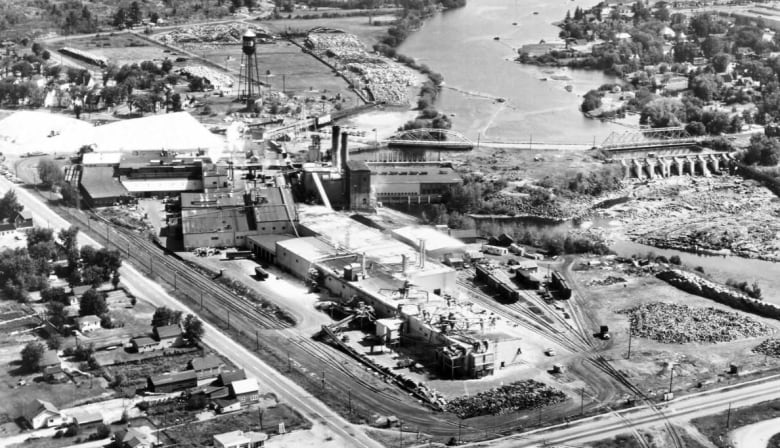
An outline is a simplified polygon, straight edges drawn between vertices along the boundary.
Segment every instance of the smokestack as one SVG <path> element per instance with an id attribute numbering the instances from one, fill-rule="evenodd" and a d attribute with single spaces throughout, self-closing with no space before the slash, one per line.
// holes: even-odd
<path id="1" fill-rule="evenodd" d="M 338 126 L 332 126 L 332 136 L 331 155 L 332 161 L 338 162 L 339 147 L 340 127 Z M 334 165 L 338 166 L 336 163 Z"/>
<path id="2" fill-rule="evenodd" d="M 406 274 L 406 270 L 407 258 L 405 254 L 402 254 L 402 273 Z"/>
<path id="3" fill-rule="evenodd" d="M 425 259 L 426 255 L 425 240 L 420 238 L 419 243 L 419 247 L 420 255 L 419 253 L 420 261 L 420 269 L 423 269 L 425 266 Z"/>
<path id="4" fill-rule="evenodd" d="M 341 166 L 339 168 L 346 169 L 346 165 L 349 160 L 348 145 L 348 134 L 344 132 L 341 136 L 341 149 L 340 160 Z"/>

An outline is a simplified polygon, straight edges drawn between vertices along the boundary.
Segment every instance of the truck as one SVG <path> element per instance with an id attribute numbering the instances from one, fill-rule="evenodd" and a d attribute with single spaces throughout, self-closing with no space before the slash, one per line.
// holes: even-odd
<path id="1" fill-rule="evenodd" d="M 609 328 L 607 325 L 603 325 L 600 327 L 599 338 L 600 338 L 604 340 L 608 340 L 610 339 Z"/>
<path id="2" fill-rule="evenodd" d="M 268 272 L 261 267 L 259 266 L 258 266 L 254 268 L 255 274 L 256 277 L 258 281 L 262 281 L 267 280 L 269 276 Z"/>
<path id="3" fill-rule="evenodd" d="M 482 246 L 482 250 L 484 253 L 501 256 L 504 256 L 508 254 L 508 249 L 504 247 L 489 245 L 488 246 L 487 244 Z"/>

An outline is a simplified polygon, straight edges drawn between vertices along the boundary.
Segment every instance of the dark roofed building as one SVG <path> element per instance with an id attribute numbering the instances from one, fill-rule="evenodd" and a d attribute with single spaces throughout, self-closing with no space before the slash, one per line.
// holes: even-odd
<path id="1" fill-rule="evenodd" d="M 31 212 L 27 210 L 23 210 L 18 213 L 14 219 L 14 224 L 17 229 L 28 228 L 33 227 L 33 217 Z"/>
<path id="2" fill-rule="evenodd" d="M 246 374 L 244 370 L 232 370 L 230 371 L 224 371 L 220 373 L 218 379 L 220 384 L 224 386 L 229 386 L 232 382 L 246 379 Z"/>
<path id="3" fill-rule="evenodd" d="M 177 324 L 159 327 L 155 327 L 153 331 L 154 338 L 158 341 L 161 348 L 165 348 L 174 347 L 180 345 L 182 341 L 182 332 L 181 327 Z"/>
<path id="4" fill-rule="evenodd" d="M 160 348 L 159 343 L 153 339 L 148 337 L 140 337 L 138 338 L 132 338 L 131 342 L 136 352 L 141 353 L 148 352 L 156 350 Z"/>
<path id="5" fill-rule="evenodd" d="M 197 387 L 197 373 L 193 370 L 187 370 L 185 371 L 166 374 L 147 378 L 147 387 L 149 391 L 157 393 L 167 393 L 186 390 L 192 388 Z"/>
<path id="6" fill-rule="evenodd" d="M 97 207 L 110 206 L 118 202 L 126 202 L 130 199 L 130 195 L 126 188 L 119 182 L 114 173 L 114 168 L 110 167 L 84 167 L 83 170 L 80 183 L 80 190 L 86 205 L 90 207 Z"/>
<path id="7" fill-rule="evenodd" d="M 298 218 L 292 195 L 288 187 L 268 187 L 257 189 L 245 194 L 241 192 L 224 192 L 182 195 L 182 229 L 184 246 L 188 249 L 200 247 L 247 247 L 249 236 L 272 234 L 285 234 L 292 233 Z"/>
<path id="8" fill-rule="evenodd" d="M 220 372 L 223 365 L 222 361 L 217 357 L 213 355 L 206 355 L 208 356 L 195 358 L 190 361 L 189 368 L 195 371 L 199 381 L 202 380 L 215 378 Z"/>

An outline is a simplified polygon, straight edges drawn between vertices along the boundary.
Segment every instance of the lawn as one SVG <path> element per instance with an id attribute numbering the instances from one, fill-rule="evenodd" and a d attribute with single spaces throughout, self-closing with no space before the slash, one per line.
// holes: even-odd
<path id="1" fill-rule="evenodd" d="M 284 423 L 286 432 L 296 429 L 307 429 L 311 427 L 311 423 L 295 410 L 284 404 L 280 404 L 276 406 L 264 409 L 262 415 L 262 429 L 260 425 L 260 410 L 249 410 L 234 414 L 218 416 L 211 420 L 200 422 L 196 422 L 164 430 L 166 436 L 179 446 L 192 447 L 198 446 L 211 445 L 214 434 L 219 434 L 240 429 L 244 431 L 259 431 L 264 432 L 271 436 L 278 434 L 279 423 Z"/>
<path id="2" fill-rule="evenodd" d="M 52 57 L 56 60 L 57 55 L 56 50 L 65 46 L 77 48 L 94 54 L 102 56 L 119 65 L 137 63 L 147 60 L 161 60 L 167 57 L 175 59 L 174 55 L 161 46 L 154 45 L 133 35 L 124 33 L 112 34 L 98 34 L 87 37 L 77 38 L 61 41 L 52 46 Z"/>

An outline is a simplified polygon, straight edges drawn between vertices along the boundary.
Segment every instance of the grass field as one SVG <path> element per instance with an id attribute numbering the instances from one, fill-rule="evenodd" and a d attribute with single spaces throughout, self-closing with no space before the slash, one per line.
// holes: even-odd
<path id="1" fill-rule="evenodd" d="M 311 423 L 293 409 L 283 404 L 263 410 L 262 417 L 263 426 L 260 426 L 260 414 L 258 410 L 248 410 L 240 413 L 214 417 L 214 419 L 202 422 L 196 422 L 164 430 L 165 435 L 178 446 L 190 447 L 211 445 L 214 435 L 238 429 L 245 431 L 257 431 L 264 432 L 270 436 L 277 434 L 279 423 L 284 423 L 286 432 L 298 429 L 307 429 L 311 427 Z"/>
<path id="2" fill-rule="evenodd" d="M 112 62 L 120 66 L 126 64 L 138 63 L 148 60 L 161 60 L 167 58 L 175 59 L 178 55 L 167 50 L 163 47 L 151 44 L 144 40 L 130 34 L 121 33 L 117 34 L 111 33 L 107 34 L 98 34 L 87 37 L 77 38 L 60 41 L 55 44 L 51 45 L 52 56 L 55 61 L 57 56 L 56 50 L 63 47 L 73 47 L 108 58 Z"/>
<path id="3" fill-rule="evenodd" d="M 716 446 L 725 448 L 729 445 L 728 434 L 731 430 L 769 419 L 780 417 L 780 400 L 772 400 L 750 407 L 731 410 L 730 417 L 724 412 L 717 414 L 692 420 L 692 424 L 703 434 L 711 440 Z M 728 416 L 729 426 L 726 425 Z M 777 446 L 770 443 L 769 446 Z"/>

